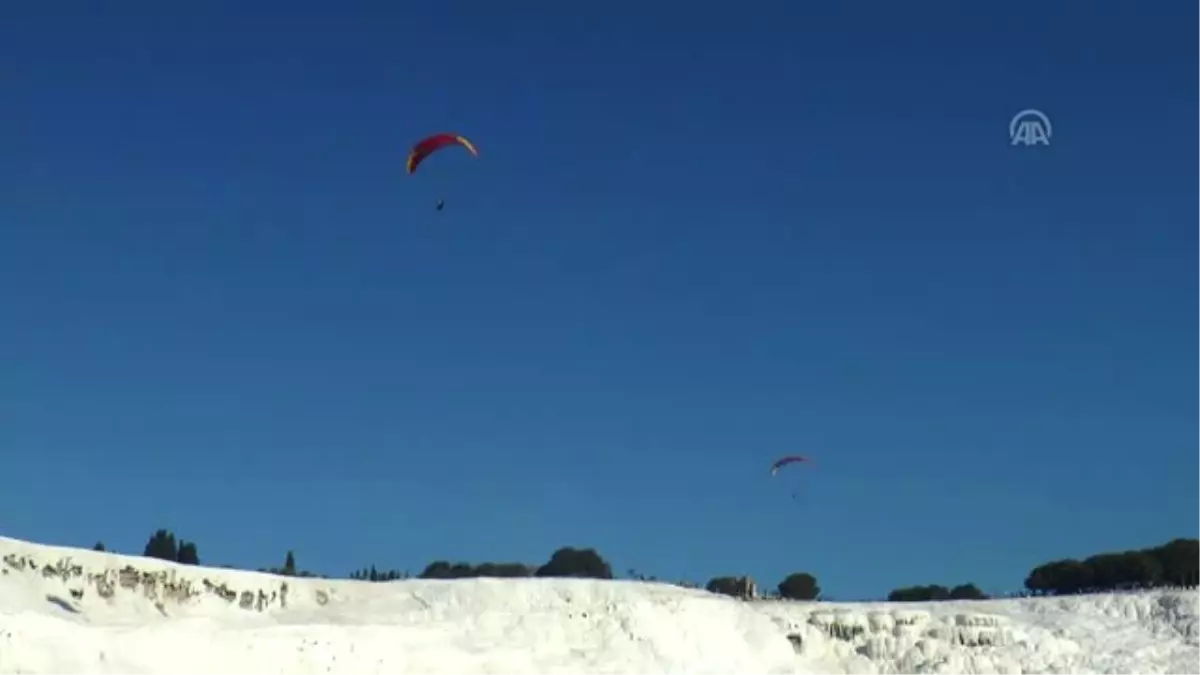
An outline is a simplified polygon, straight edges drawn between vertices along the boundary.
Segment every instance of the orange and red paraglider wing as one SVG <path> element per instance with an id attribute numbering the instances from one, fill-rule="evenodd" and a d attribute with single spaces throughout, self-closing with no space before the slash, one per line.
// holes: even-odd
<path id="1" fill-rule="evenodd" d="M 463 136 L 450 133 L 438 133 L 430 136 L 416 143 L 411 150 L 408 156 L 406 165 L 408 174 L 412 174 L 423 161 L 434 152 L 453 145 L 460 145 L 467 149 L 472 155 L 478 157 L 478 152 L 473 143 Z"/>

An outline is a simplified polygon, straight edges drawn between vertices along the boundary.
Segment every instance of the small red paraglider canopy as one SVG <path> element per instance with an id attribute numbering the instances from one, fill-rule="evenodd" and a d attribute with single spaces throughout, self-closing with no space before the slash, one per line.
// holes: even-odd
<path id="1" fill-rule="evenodd" d="M 451 133 L 438 133 L 425 138 L 415 144 L 408 155 L 406 167 L 409 174 L 414 173 L 417 168 L 428 156 L 441 149 L 454 145 L 460 145 L 467 149 L 473 156 L 478 157 L 478 152 L 473 143 L 463 136 Z"/>
<path id="2" fill-rule="evenodd" d="M 776 475 L 782 467 L 793 463 L 804 462 L 812 462 L 807 457 L 796 455 L 789 455 L 781 458 L 772 464 L 771 471 L 772 475 Z"/>

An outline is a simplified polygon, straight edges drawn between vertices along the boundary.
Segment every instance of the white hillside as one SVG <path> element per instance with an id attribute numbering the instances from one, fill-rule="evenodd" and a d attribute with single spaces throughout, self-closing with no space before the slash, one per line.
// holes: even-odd
<path id="1" fill-rule="evenodd" d="M 0 673 L 624 673 L 1051 672 L 1200 673 L 1200 635 L 1197 593 L 1178 591 L 1058 599 L 894 604 L 744 602 L 661 584 L 575 580 L 496 580 L 364 582 L 284 578 L 265 574 L 179 565 L 141 558 L 0 539 Z"/>

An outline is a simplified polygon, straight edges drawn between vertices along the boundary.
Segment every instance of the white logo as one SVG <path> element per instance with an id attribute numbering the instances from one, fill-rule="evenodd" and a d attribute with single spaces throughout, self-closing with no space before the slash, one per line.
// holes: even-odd
<path id="1" fill-rule="evenodd" d="M 1038 145 L 1049 145 L 1052 134 L 1052 126 L 1047 116 L 1039 110 L 1033 109 L 1025 109 L 1014 115 L 1009 124 L 1010 141 L 1011 145 L 1033 146 Z"/>

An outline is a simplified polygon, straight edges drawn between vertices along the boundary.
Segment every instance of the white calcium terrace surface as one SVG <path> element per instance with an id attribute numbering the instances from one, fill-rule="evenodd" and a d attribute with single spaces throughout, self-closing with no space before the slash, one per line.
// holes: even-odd
<path id="1" fill-rule="evenodd" d="M 1060 598 L 924 603 L 745 602 L 675 586 L 645 582 L 544 579 L 369 582 L 288 578 L 261 573 L 179 565 L 138 557 L 34 544 L 0 537 L 0 673 L 484 673 L 1063 673 L 1200 673 L 1200 634 L 1197 592 L 1177 590 Z"/>

